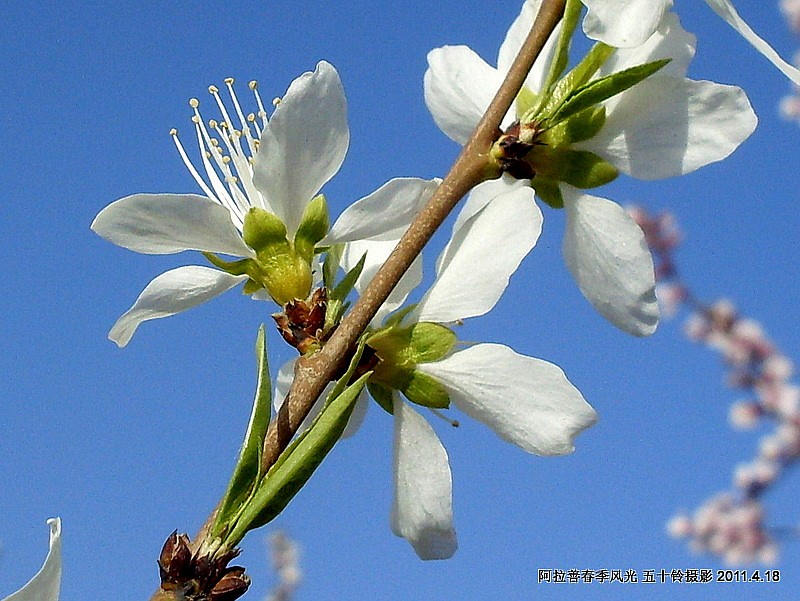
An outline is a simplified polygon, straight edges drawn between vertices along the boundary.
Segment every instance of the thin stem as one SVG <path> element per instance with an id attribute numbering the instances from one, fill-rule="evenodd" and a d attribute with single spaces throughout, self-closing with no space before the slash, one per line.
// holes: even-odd
<path id="1" fill-rule="evenodd" d="M 297 361 L 294 381 L 276 420 L 271 423 L 266 436 L 262 458 L 265 469 L 274 464 L 325 387 L 345 362 L 349 353 L 378 310 L 434 233 L 464 195 L 481 182 L 500 175 L 491 171 L 488 153 L 498 136 L 500 125 L 520 90 L 533 64 L 564 12 L 565 0 L 553 0 L 544 2 L 528 36 L 504 81 L 470 139 L 464 147 L 450 171 L 425 207 L 416 218 L 351 310 L 322 349 L 312 356 Z"/>

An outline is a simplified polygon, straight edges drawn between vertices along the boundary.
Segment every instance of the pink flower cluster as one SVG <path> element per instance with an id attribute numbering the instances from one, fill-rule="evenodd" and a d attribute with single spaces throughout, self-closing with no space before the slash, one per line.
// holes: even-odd
<path id="1" fill-rule="evenodd" d="M 729 416 L 731 424 L 738 428 L 750 428 L 769 422 L 773 427 L 772 431 L 761 439 L 757 456 L 751 462 L 739 465 L 734 472 L 734 492 L 717 495 L 706 502 L 690 516 L 685 514 L 677 516 L 669 523 L 668 530 L 675 537 L 688 538 L 693 549 L 719 555 L 730 563 L 769 562 L 777 558 L 777 544 L 764 523 L 763 495 L 783 474 L 785 469 L 800 459 L 800 387 L 790 382 L 793 371 L 792 362 L 779 352 L 756 321 L 742 317 L 728 300 L 721 300 L 709 305 L 699 302 L 680 279 L 672 253 L 681 241 L 680 233 L 671 214 L 651 216 L 638 207 L 629 211 L 642 228 L 655 260 L 660 299 L 665 306 L 665 314 L 674 313 L 683 305 L 692 310 L 684 330 L 690 339 L 720 353 L 728 369 L 727 382 L 729 386 L 742 392 L 743 398 L 732 405 Z"/>
<path id="2" fill-rule="evenodd" d="M 781 115 L 786 119 L 800 121 L 800 90 L 795 85 L 792 93 L 785 96 L 780 100 L 779 108 Z M 780 9 L 787 21 L 790 28 L 796 33 L 800 33 L 800 0 L 781 0 L 780 5 Z M 796 66 L 800 66 L 800 51 L 795 56 L 793 62 Z"/>

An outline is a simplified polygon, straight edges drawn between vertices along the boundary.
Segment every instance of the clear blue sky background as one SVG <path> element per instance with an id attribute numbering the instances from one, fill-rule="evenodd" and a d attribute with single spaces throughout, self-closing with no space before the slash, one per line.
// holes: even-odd
<path id="1" fill-rule="evenodd" d="M 63 516 L 65 568 L 62 601 L 147 599 L 157 580 L 155 558 L 172 529 L 194 532 L 223 492 L 249 411 L 254 382 L 253 340 L 272 309 L 233 292 L 181 316 L 146 324 L 124 351 L 105 339 L 108 329 L 154 275 L 198 257 L 148 257 L 121 250 L 91 234 L 89 224 L 102 206 L 134 192 L 198 192 L 167 135 L 174 126 L 191 142 L 188 99 L 196 95 L 209 107 L 206 86 L 233 75 L 243 85 L 256 78 L 266 99 L 281 95 L 293 78 L 327 58 L 341 73 L 349 104 L 352 143 L 344 168 L 325 190 L 335 213 L 395 175 L 443 176 L 458 148 L 436 129 L 421 98 L 426 52 L 442 44 L 468 43 L 491 62 L 521 2 L 507 2 L 174 2 L 12 2 L 4 7 L 2 70 L 2 269 L 0 301 L 0 597 L 19 587 L 39 566 L 45 553 L 47 517 Z M 462 338 L 502 342 L 562 366 L 602 416 L 598 425 L 580 437 L 576 454 L 565 458 L 534 458 L 501 442 L 480 425 L 465 420 L 458 431 L 436 423 L 451 458 L 460 549 L 450 562 L 423 563 L 389 530 L 391 419 L 375 407 L 357 437 L 341 445 L 276 523 L 302 545 L 305 581 L 296 599 L 629 599 L 796 598 L 800 590 L 797 542 L 783 546 L 781 584 L 675 585 L 536 585 L 536 568 L 651 569 L 721 567 L 716 559 L 694 555 L 664 534 L 664 524 L 678 508 L 693 508 L 710 495 L 729 487 L 733 466 L 754 456 L 758 434 L 732 432 L 727 423 L 728 406 L 737 393 L 724 390 L 718 357 L 685 341 L 676 322 L 664 322 L 652 339 L 633 339 L 613 329 L 582 299 L 559 257 L 564 215 L 547 209 L 543 236 L 494 312 L 463 327 Z M 744 86 L 762 122 L 754 135 L 726 162 L 676 180 L 642 183 L 622 178 L 602 193 L 621 202 L 675 211 L 688 235 L 679 257 L 686 279 L 706 300 L 728 295 L 748 314 L 760 320 L 789 356 L 800 357 L 798 230 L 798 128 L 778 117 L 776 103 L 790 88 L 785 79 L 722 23 L 700 0 L 677 2 L 684 26 L 701 37 L 692 76 Z M 775 2 L 738 1 L 740 12 L 786 56 L 796 49 Z M 255 579 L 248 599 L 262 599 L 271 584 L 265 539 L 270 527 L 247 538 L 242 560 Z M 799 474 L 791 474 L 767 499 L 772 523 L 794 525 Z"/>

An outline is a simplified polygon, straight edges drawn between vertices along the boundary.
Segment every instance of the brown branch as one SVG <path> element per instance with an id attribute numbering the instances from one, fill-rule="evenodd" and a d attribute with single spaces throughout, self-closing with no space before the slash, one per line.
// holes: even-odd
<path id="1" fill-rule="evenodd" d="M 271 423 L 266 438 L 262 457 L 263 465 L 267 467 L 274 464 L 325 387 L 343 365 L 356 342 L 396 285 L 425 245 L 462 197 L 478 184 L 499 175 L 491 171 L 488 153 L 498 136 L 500 125 L 520 90 L 533 64 L 556 25 L 563 15 L 565 0 L 545 1 L 526 40 L 503 83 L 470 139 L 464 147 L 450 171 L 425 207 L 410 226 L 391 254 L 329 340 L 320 351 L 297 362 L 294 381 L 276 420 Z"/>
<path id="2" fill-rule="evenodd" d="M 462 150 L 451 169 L 428 203 L 414 220 L 391 254 L 322 349 L 314 355 L 298 360 L 293 384 L 276 419 L 271 422 L 266 435 L 262 458 L 264 469 L 271 467 L 286 447 L 326 385 L 342 367 L 355 344 L 383 303 L 438 228 L 460 200 L 477 184 L 499 176 L 487 155 L 500 133 L 500 125 L 520 90 L 533 64 L 563 14 L 566 0 L 545 0 L 529 34 L 504 81 L 470 139 Z M 216 513 L 215 508 L 193 542 L 195 549 L 205 540 Z M 149 601 L 165 601 L 175 599 L 172 593 L 158 590 Z"/>

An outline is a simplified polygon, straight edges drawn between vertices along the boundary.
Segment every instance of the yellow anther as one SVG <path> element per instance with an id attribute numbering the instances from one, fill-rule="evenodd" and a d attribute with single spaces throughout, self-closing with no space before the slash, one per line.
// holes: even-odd
<path id="1" fill-rule="evenodd" d="M 218 93 L 219 89 L 214 85 L 210 85 L 208 88 L 209 93 L 214 94 Z"/>
<path id="2" fill-rule="evenodd" d="M 218 123 L 216 120 L 212 119 L 210 120 L 209 121 L 209 127 L 212 129 L 217 129 L 218 125 Z"/>
<path id="3" fill-rule="evenodd" d="M 231 159 L 230 156 L 226 156 L 228 155 L 224 156 L 223 155 L 222 159 L 225 164 L 227 164 L 229 163 Z"/>
<path id="4" fill-rule="evenodd" d="M 215 147 L 219 146 L 219 141 L 215 138 L 210 138 L 211 145 Z"/>
<path id="5" fill-rule="evenodd" d="M 251 80 L 248 85 L 249 89 L 254 90 L 257 88 L 258 84 L 256 80 Z"/>
<path id="6" fill-rule="evenodd" d="M 227 85 L 231 85 L 235 82 L 234 78 L 230 77 L 224 79 L 224 83 L 229 84 Z"/>
<path id="7" fill-rule="evenodd" d="M 281 102 L 282 101 L 281 98 L 277 97 L 275 98 L 274 98 L 272 102 L 273 106 L 277 107 Z"/>
<path id="8" fill-rule="evenodd" d="M 196 124 L 198 124 L 200 123 L 200 119 L 197 115 L 193 115 L 195 116 L 192 116 L 192 122 Z"/>
<path id="9" fill-rule="evenodd" d="M 170 135 L 172 136 L 176 136 L 178 132 L 179 131 L 175 128 L 172 128 L 169 132 Z"/>
<path id="10" fill-rule="evenodd" d="M 189 105 L 191 108 L 195 108 L 195 109 L 199 107 L 199 100 L 195 98 L 191 98 L 189 101 Z"/>
<path id="11" fill-rule="evenodd" d="M 246 118 L 248 122 L 252 122 L 251 123 L 255 122 L 255 116 L 253 113 L 249 113 Z"/>

